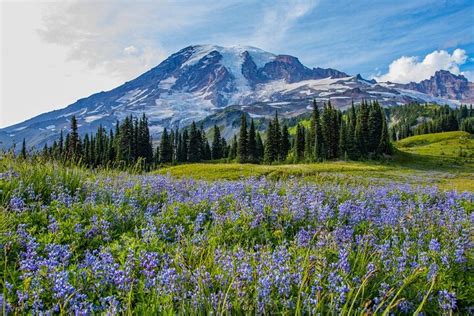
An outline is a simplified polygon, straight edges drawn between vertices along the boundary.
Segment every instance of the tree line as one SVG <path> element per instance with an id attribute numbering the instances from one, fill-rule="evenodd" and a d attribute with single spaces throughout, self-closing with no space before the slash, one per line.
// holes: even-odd
<path id="1" fill-rule="evenodd" d="M 389 114 L 392 119 L 393 123 L 390 129 L 390 133 L 391 139 L 395 141 L 411 136 L 425 134 L 460 130 L 465 132 L 474 133 L 474 110 L 472 106 L 462 105 L 456 108 L 452 108 L 447 105 L 442 106 L 431 104 L 424 104 L 412 103 L 412 104 L 397 106 L 389 108 Z"/>
<path id="2" fill-rule="evenodd" d="M 144 114 L 138 119 L 128 115 L 122 122 L 117 121 L 114 128 L 107 131 L 101 125 L 95 134 L 86 134 L 81 138 L 79 134 L 76 116 L 71 118 L 70 132 L 64 137 L 62 130 L 59 139 L 50 146 L 45 145 L 40 154 L 46 158 L 83 164 L 89 167 L 126 167 L 138 165 L 142 168 L 149 169 L 161 164 L 196 162 L 210 160 L 223 162 L 236 161 L 242 163 L 262 163 L 269 164 L 283 162 L 293 163 L 312 162 L 335 159 L 348 159 L 353 160 L 379 157 L 392 152 L 385 112 L 376 100 L 372 102 L 362 101 L 359 106 L 352 105 L 349 110 L 343 111 L 334 108 L 330 102 L 324 103 L 321 109 L 313 100 L 313 109 L 309 124 L 298 123 L 291 129 L 279 119 L 277 112 L 261 135 L 253 119 L 248 120 L 246 114 L 242 113 L 239 131 L 231 139 L 229 144 L 223 136 L 220 129 L 216 124 L 210 131 L 211 135 L 207 135 L 202 124 L 198 127 L 194 121 L 187 129 L 163 129 L 158 146 L 154 148 L 148 125 L 148 119 Z M 26 158 L 28 154 L 24 139 L 20 156 Z"/>

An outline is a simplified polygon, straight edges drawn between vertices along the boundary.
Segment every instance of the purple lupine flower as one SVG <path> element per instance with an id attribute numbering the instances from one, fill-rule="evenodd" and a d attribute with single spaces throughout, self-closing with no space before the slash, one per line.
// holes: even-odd
<path id="1" fill-rule="evenodd" d="M 436 252 L 440 252 L 441 250 L 441 246 L 437 239 L 431 239 L 429 245 L 429 250 Z"/>
<path id="2" fill-rule="evenodd" d="M 446 290 L 442 290 L 438 292 L 438 302 L 441 309 L 445 311 L 450 311 L 455 310 L 457 305 L 457 301 L 456 296 L 454 292 L 450 292 Z"/>
<path id="3" fill-rule="evenodd" d="M 12 211 L 21 212 L 27 210 L 27 206 L 26 204 L 22 198 L 17 196 L 13 196 L 10 200 L 9 205 Z"/>
<path id="4" fill-rule="evenodd" d="M 49 221 L 48 228 L 49 232 L 54 233 L 58 232 L 59 230 L 59 225 L 56 220 L 53 216 L 49 215 Z"/>

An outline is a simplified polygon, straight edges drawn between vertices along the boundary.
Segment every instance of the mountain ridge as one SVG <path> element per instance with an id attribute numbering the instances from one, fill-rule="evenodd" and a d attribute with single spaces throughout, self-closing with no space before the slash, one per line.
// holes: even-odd
<path id="1" fill-rule="evenodd" d="M 323 102 L 330 100 L 337 107 L 344 107 L 363 98 L 368 100 L 377 99 L 383 105 L 387 106 L 415 101 L 424 102 L 447 103 L 451 105 L 459 104 L 461 100 L 448 98 L 470 96 L 474 89 L 469 82 L 465 85 L 464 77 L 452 77 L 443 73 L 440 79 L 449 81 L 449 87 L 443 90 L 441 81 L 410 84 L 379 83 L 374 80 L 367 80 L 358 75 L 353 76 L 332 68 L 310 68 L 303 65 L 297 57 L 282 54 L 276 55 L 251 46 L 239 46 L 225 47 L 213 45 L 193 45 L 184 48 L 173 54 L 156 66 L 136 78 L 108 91 L 103 91 L 78 100 L 65 108 L 44 113 L 25 121 L 0 130 L 0 146 L 7 147 L 20 142 L 25 138 L 28 146 L 38 147 L 57 138 L 60 130 L 68 128 L 71 115 L 76 115 L 82 133 L 92 133 L 101 125 L 107 129 L 112 128 L 117 120 L 121 120 L 128 115 L 140 115 L 144 113 L 148 116 L 152 136 L 156 139 L 164 128 L 186 127 L 192 120 L 199 121 L 229 106 L 236 106 L 253 117 L 268 117 L 278 110 L 282 116 L 290 117 L 299 115 L 310 110 L 311 99 Z"/>

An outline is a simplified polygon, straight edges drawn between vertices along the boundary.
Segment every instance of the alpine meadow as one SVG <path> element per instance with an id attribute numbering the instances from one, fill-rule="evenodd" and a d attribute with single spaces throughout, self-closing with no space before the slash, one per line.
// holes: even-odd
<path id="1" fill-rule="evenodd" d="M 0 123 L 0 315 L 471 315 L 474 311 L 474 33 L 472 1 L 400 1 L 396 3 L 363 1 L 334 3 L 326 0 L 251 1 L 111 2 L 73 0 L 60 2 L 0 1 L 2 61 Z"/>

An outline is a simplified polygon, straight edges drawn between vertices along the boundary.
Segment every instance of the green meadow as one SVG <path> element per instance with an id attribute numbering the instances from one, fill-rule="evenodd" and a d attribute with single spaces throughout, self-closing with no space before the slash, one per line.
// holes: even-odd
<path id="1" fill-rule="evenodd" d="M 286 164 L 272 165 L 206 163 L 188 164 L 165 167 L 154 172 L 161 174 L 169 174 L 175 177 L 188 177 L 202 179 L 211 181 L 221 179 L 235 180 L 243 177 L 259 177 L 263 176 L 275 179 L 285 179 L 291 177 L 299 177 L 304 180 L 320 183 L 326 182 L 331 183 L 365 185 L 374 184 L 381 184 L 393 182 L 420 185 L 435 185 L 446 190 L 474 191 L 474 140 L 471 134 L 457 131 L 422 135 L 407 138 L 395 143 L 395 154 L 382 161 L 375 161 L 371 160 L 359 162 L 347 161 L 332 161 L 320 163 L 304 164 Z"/>

